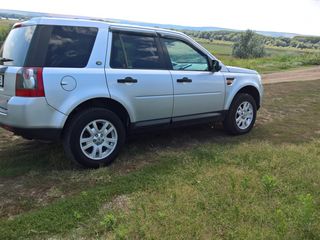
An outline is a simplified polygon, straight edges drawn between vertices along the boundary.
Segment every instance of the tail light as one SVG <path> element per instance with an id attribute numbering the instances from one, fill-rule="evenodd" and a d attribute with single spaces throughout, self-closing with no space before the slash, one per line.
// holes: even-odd
<path id="1" fill-rule="evenodd" d="M 45 95 L 43 81 L 43 69 L 41 68 L 25 67 L 27 68 L 21 68 L 18 72 L 16 76 L 16 96 L 27 97 L 44 97 Z"/>

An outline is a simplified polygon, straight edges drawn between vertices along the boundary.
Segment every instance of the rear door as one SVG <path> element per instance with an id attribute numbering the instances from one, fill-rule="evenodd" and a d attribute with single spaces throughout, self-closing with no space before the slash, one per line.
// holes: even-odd
<path id="1" fill-rule="evenodd" d="M 186 40 L 173 37 L 169 37 L 165 38 L 160 38 L 168 57 L 168 61 L 171 65 L 171 73 L 173 81 L 174 91 L 174 99 L 173 120 L 185 120 L 194 118 L 205 117 L 215 116 L 220 114 L 219 111 L 223 110 L 225 86 L 225 82 L 223 74 L 219 72 L 214 72 L 210 71 L 208 56 L 203 53 Z"/>
<path id="2" fill-rule="evenodd" d="M 124 105 L 129 111 L 133 121 L 142 126 L 154 124 L 169 123 L 171 119 L 173 106 L 173 92 L 172 79 L 169 71 L 166 69 L 161 46 L 160 47 L 159 39 L 154 31 L 144 32 L 133 32 L 114 30 L 109 35 L 109 40 L 108 53 L 107 58 L 110 60 L 105 69 L 108 86 L 111 97 Z"/>

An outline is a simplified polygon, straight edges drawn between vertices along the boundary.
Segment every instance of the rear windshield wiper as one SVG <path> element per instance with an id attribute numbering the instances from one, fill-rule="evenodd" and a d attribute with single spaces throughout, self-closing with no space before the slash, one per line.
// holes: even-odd
<path id="1" fill-rule="evenodd" d="M 14 60 L 12 59 L 0 57 L 0 62 L 1 64 L 5 62 L 10 62 Z"/>

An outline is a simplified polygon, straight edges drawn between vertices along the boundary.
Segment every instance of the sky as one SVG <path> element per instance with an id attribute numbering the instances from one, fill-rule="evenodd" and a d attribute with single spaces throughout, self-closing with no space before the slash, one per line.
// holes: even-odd
<path id="1" fill-rule="evenodd" d="M 210 26 L 237 29 L 243 30 L 248 29 L 270 31 L 287 32 L 311 35 L 320 35 L 320 0 L 197 0 L 193 1 L 189 0 L 180 1 L 168 0 L 153 1 L 149 0 L 91 0 L 87 1 L 77 0 L 10 0 L 6 1 L 2 0 L 0 7 L 4 9 L 19 10 L 62 14 L 121 19 L 164 24 L 170 24 L 192 26 Z"/>

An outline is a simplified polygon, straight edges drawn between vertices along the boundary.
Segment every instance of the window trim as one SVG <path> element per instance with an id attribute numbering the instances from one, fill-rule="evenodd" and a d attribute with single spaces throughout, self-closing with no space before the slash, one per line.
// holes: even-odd
<path id="1" fill-rule="evenodd" d="M 159 38 L 164 52 L 165 52 L 166 58 L 165 58 L 167 63 L 165 64 L 167 65 L 169 70 L 172 71 L 181 71 L 202 72 L 212 72 L 211 67 L 210 60 L 209 56 L 202 51 L 187 40 L 185 38 L 177 36 L 169 35 L 164 35 L 160 34 Z M 170 56 L 167 48 L 164 42 L 165 39 L 172 40 L 180 41 L 184 43 L 193 49 L 201 55 L 207 60 L 208 70 L 175 70 L 172 65 Z"/>
<path id="2" fill-rule="evenodd" d="M 121 34 L 117 34 L 117 36 L 120 42 L 121 48 L 123 52 L 125 63 L 126 68 L 128 68 L 128 59 L 127 54 L 123 41 Z M 113 48 L 112 46 L 111 50 L 111 52 Z M 112 57 L 112 52 L 111 55 Z"/>
<path id="3" fill-rule="evenodd" d="M 112 26 L 109 27 L 109 32 L 114 33 L 126 34 L 131 35 L 141 35 L 150 37 L 157 37 L 157 33 L 153 31 L 139 31 L 139 29 L 124 29 L 116 28 Z"/>
<path id="4" fill-rule="evenodd" d="M 109 63 L 109 68 L 111 69 L 115 69 L 136 70 L 168 70 L 167 62 L 165 58 L 165 54 L 163 50 L 162 43 L 161 45 L 160 40 L 156 32 L 146 32 L 132 31 L 126 30 L 114 29 L 110 28 L 108 33 L 111 33 L 111 41 Z M 121 47 L 124 52 L 125 58 L 126 58 L 127 54 L 126 53 L 124 45 L 123 47 L 123 42 L 121 37 L 122 33 L 124 35 L 128 35 L 146 37 L 150 37 L 154 38 L 155 42 L 155 45 L 158 51 L 160 60 L 162 67 L 163 68 L 128 68 L 127 61 L 129 60 L 125 59 L 125 61 L 126 67 L 124 68 L 115 68 L 111 66 L 111 62 L 112 50 L 114 39 L 115 34 L 118 34 L 119 36 Z"/>

